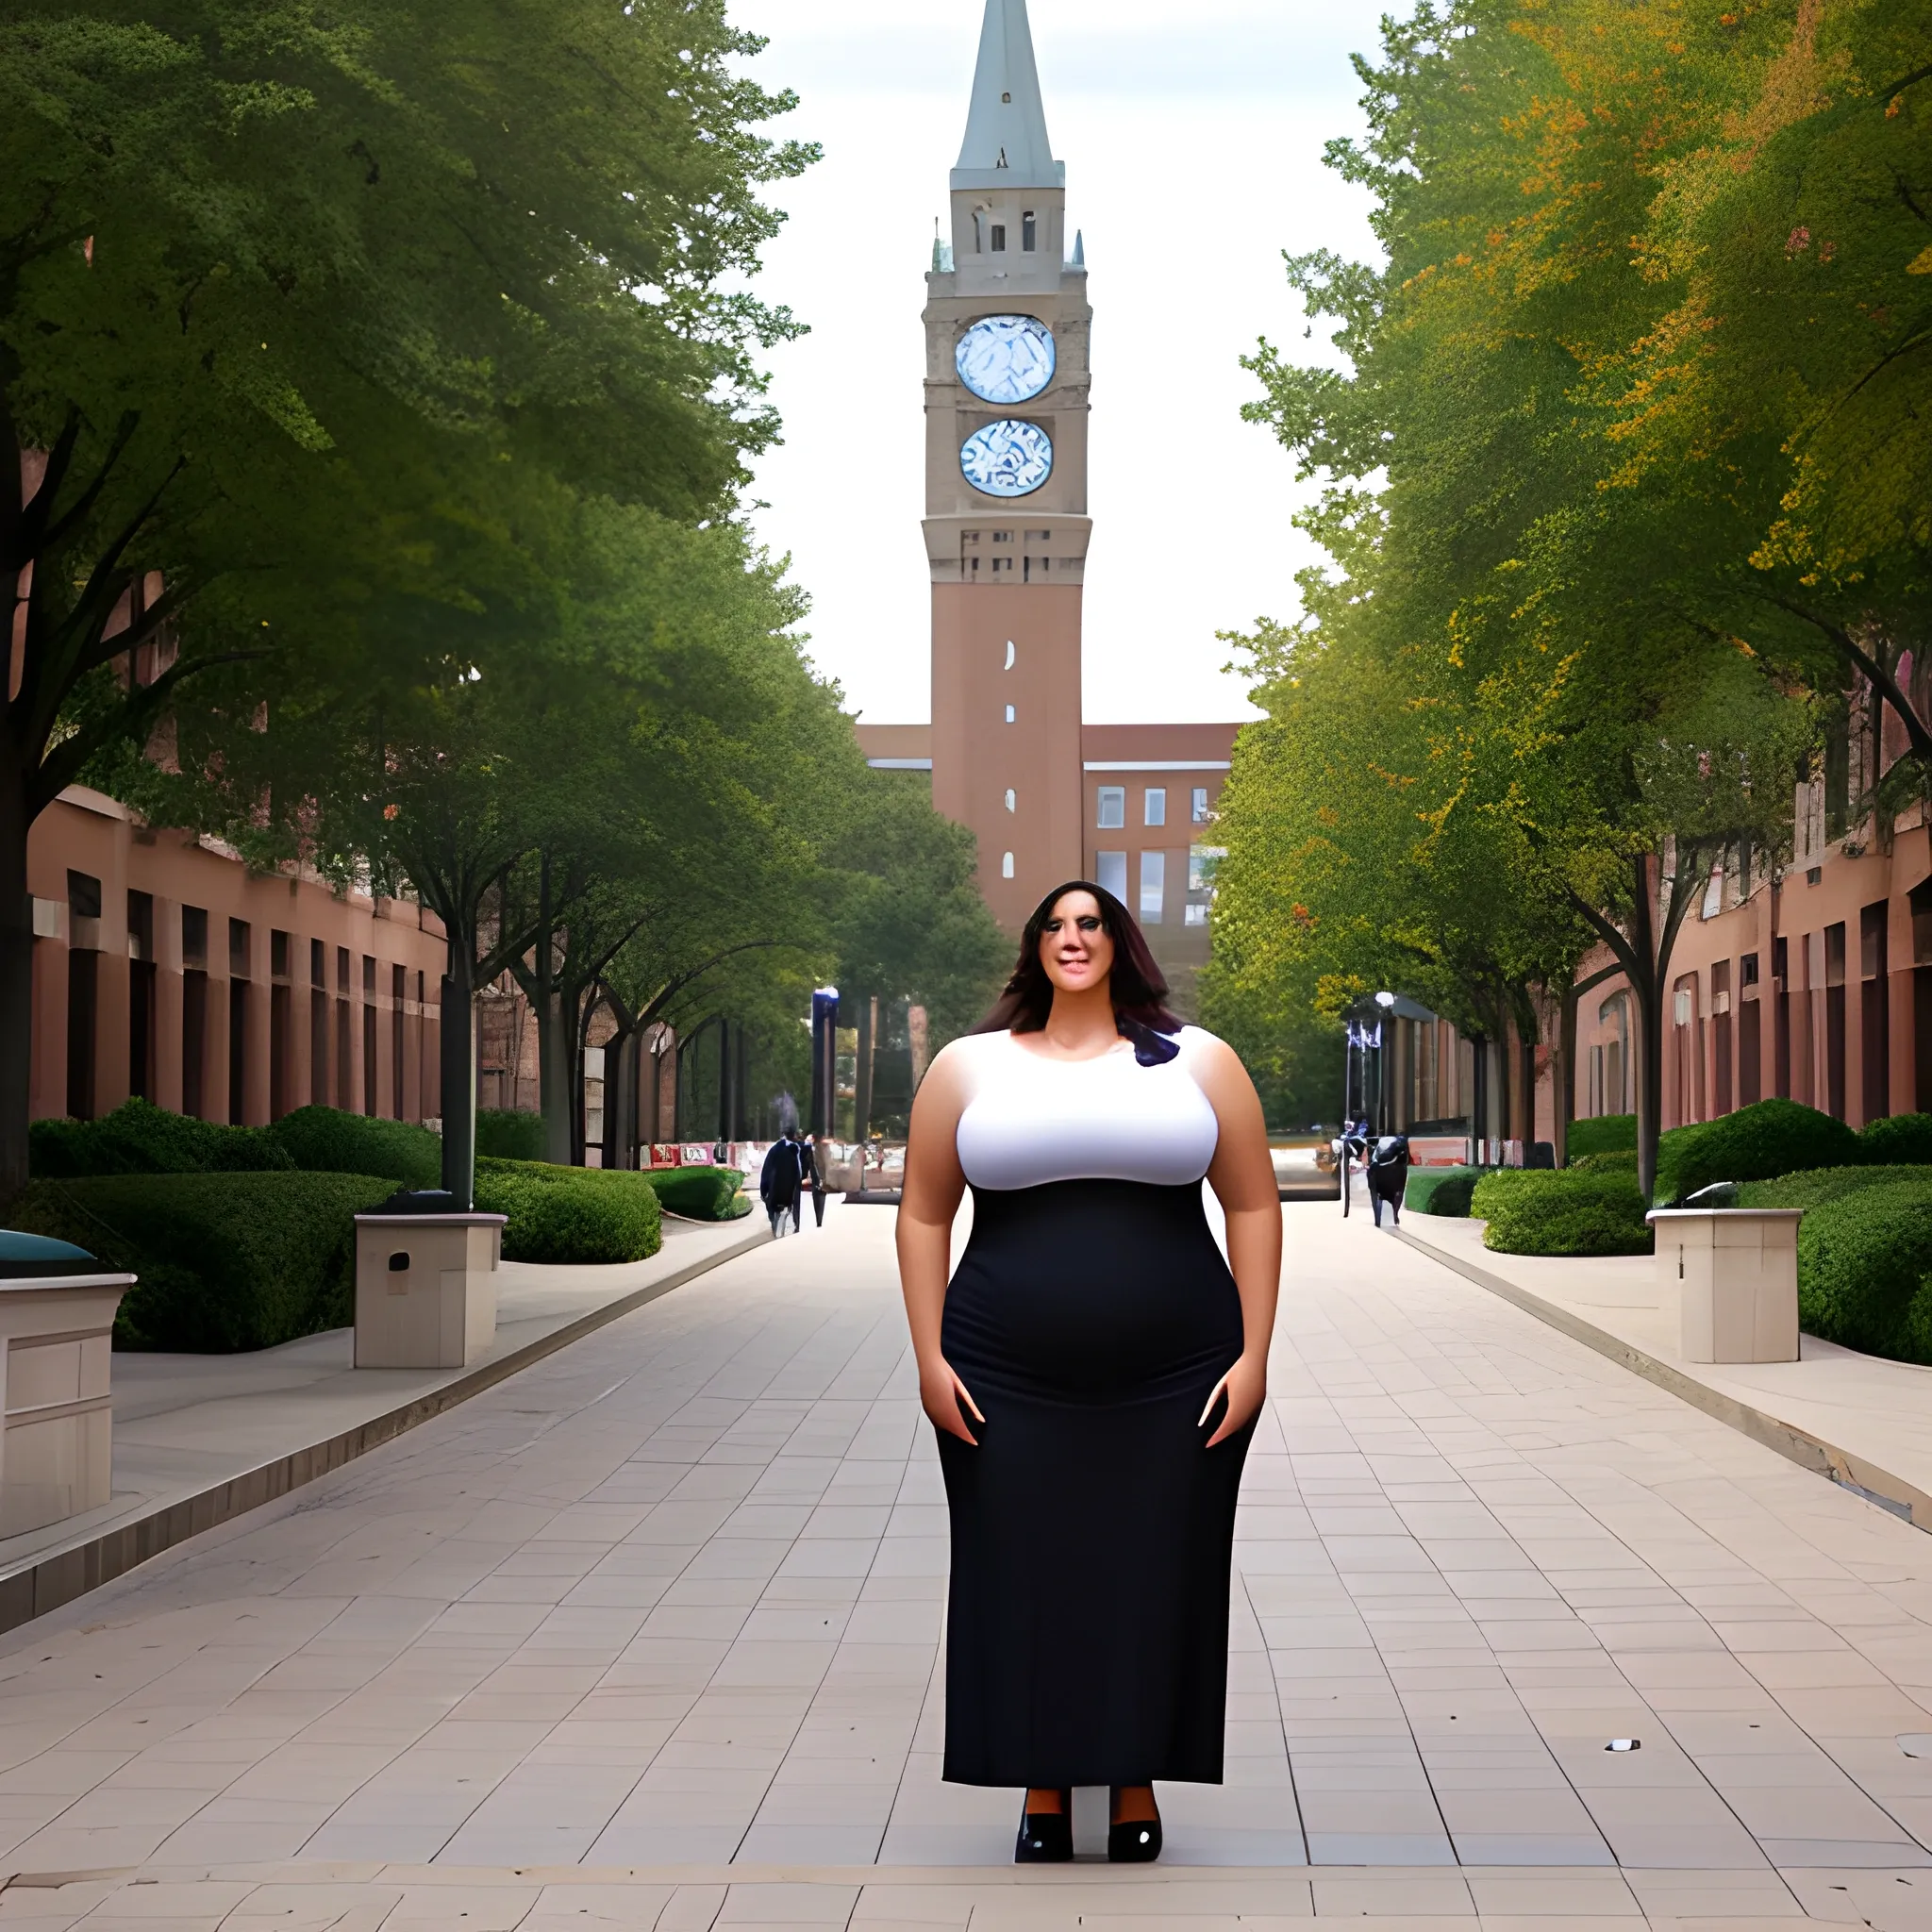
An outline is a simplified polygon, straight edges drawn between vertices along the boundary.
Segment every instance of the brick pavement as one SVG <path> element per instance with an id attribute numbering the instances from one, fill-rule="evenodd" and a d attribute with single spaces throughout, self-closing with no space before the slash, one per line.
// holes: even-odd
<path id="1" fill-rule="evenodd" d="M 938 1781 L 944 1524 L 936 1458 L 918 1417 L 891 1269 L 891 1211 L 856 1208 L 686 1288 L 279 1506 L 214 1534 L 5 1642 L 0 1657 L 0 1865 L 29 1876 L 0 1893 L 0 1924 L 571 1925 L 1059 1925 L 1162 1915 L 1194 1927 L 1312 1915 L 1422 1924 L 1758 1924 L 1805 1918 L 1932 1928 L 1932 1769 L 1897 1741 L 1932 1729 L 1932 1542 L 1325 1204 L 1293 1208 L 1274 1402 L 1252 1457 L 1238 1545 L 1228 1785 L 1165 1790 L 1171 1857 L 1158 1874 L 1012 1874 L 1013 1794 L 953 1790 Z"/>

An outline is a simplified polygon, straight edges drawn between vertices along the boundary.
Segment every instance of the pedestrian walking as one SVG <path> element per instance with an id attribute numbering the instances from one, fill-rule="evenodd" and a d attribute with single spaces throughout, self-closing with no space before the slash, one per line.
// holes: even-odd
<path id="1" fill-rule="evenodd" d="M 961 1784 L 1024 1788 L 1017 1862 L 1071 1859 L 1073 1787 L 1110 1787 L 1109 1859 L 1143 1863 L 1162 1850 L 1155 1781 L 1223 1781 L 1232 1536 L 1241 1468 L 1262 1403 L 1280 1269 L 1282 1220 L 1262 1111 L 1247 1074 L 1230 1048 L 1166 1009 L 1167 985 L 1127 908 L 1085 880 L 1051 893 L 1028 920 L 1014 977 L 980 1029 L 938 1056 L 915 1101 L 896 1241 L 924 1408 L 937 1432 L 952 1525 L 944 1778 Z M 966 1187 L 974 1191 L 973 1234 L 957 1271 L 949 1270 L 951 1230 Z M 1230 1270 L 1204 1213 L 1204 1176 L 1225 1208 Z"/>
<path id="2" fill-rule="evenodd" d="M 825 1170 L 817 1137 L 808 1135 L 803 1143 L 803 1181 L 811 1193 L 816 1227 L 822 1229 L 825 1206 L 826 1180 Z"/>
<path id="3" fill-rule="evenodd" d="M 1378 1137 L 1368 1149 L 1367 1178 L 1375 1225 L 1381 1227 L 1383 1205 L 1389 1206 L 1393 1224 L 1398 1226 L 1410 1164 L 1410 1147 L 1407 1135 Z"/>
<path id="4" fill-rule="evenodd" d="M 794 1137 L 788 1135 L 779 1139 L 769 1151 L 762 1165 L 760 1179 L 760 1195 L 770 1219 L 774 1239 L 783 1237 L 785 1220 L 791 1219 L 796 1226 L 801 1176 L 797 1144 Z"/>

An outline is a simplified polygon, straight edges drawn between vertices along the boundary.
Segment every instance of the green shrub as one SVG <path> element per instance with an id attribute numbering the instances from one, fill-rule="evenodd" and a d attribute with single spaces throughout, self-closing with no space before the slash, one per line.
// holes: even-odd
<path id="1" fill-rule="evenodd" d="M 751 1202 L 742 1191 L 744 1176 L 738 1169 L 708 1167 L 654 1170 L 644 1175 L 665 1209 L 685 1219 L 718 1222 L 740 1218 L 751 1211 Z"/>
<path id="2" fill-rule="evenodd" d="M 1591 1157 L 1608 1153 L 1635 1152 L 1637 1147 L 1637 1117 L 1633 1114 L 1574 1120 L 1569 1125 L 1566 1143 L 1570 1164 L 1576 1165 L 1580 1157 Z"/>
<path id="3" fill-rule="evenodd" d="M 524 1109 L 481 1109 L 476 1116 L 475 1149 L 478 1158 L 539 1161 L 545 1152 L 544 1124 L 541 1114 Z"/>
<path id="4" fill-rule="evenodd" d="M 1774 1180 L 1748 1183 L 1740 1188 L 1738 1206 L 1748 1208 L 1775 1208 L 1810 1209 L 1876 1187 L 1897 1182 L 1932 1181 L 1924 1170 L 1914 1165 L 1884 1167 L 1866 1166 L 1829 1168 L 1785 1175 Z"/>
<path id="5" fill-rule="evenodd" d="M 1932 1114 L 1917 1113 L 1880 1118 L 1868 1124 L 1858 1137 L 1862 1159 L 1874 1166 L 1915 1165 L 1932 1167 Z"/>
<path id="6" fill-rule="evenodd" d="M 1932 1363 L 1932 1180 L 1922 1173 L 1839 1194 L 1807 1210 L 1798 1238 L 1800 1321 L 1806 1332 L 1862 1352 L 1920 1363 Z"/>
<path id="7" fill-rule="evenodd" d="M 1639 1155 L 1635 1147 L 1607 1150 L 1585 1155 L 1570 1161 L 1568 1171 L 1601 1174 L 1626 1174 L 1634 1176 L 1639 1172 Z"/>
<path id="8" fill-rule="evenodd" d="M 1860 1164 L 1859 1140 L 1847 1125 L 1829 1115 L 1787 1100 L 1771 1098 L 1707 1123 L 1670 1130 L 1659 1139 L 1655 1202 L 1660 1206 L 1674 1205 L 1712 1183 L 1760 1181 L 1802 1171 Z"/>
<path id="9" fill-rule="evenodd" d="M 441 1140 L 423 1126 L 311 1105 L 292 1111 L 260 1131 L 284 1151 L 295 1167 L 307 1171 L 388 1176 L 416 1191 L 441 1187 Z"/>
<path id="10" fill-rule="evenodd" d="M 132 1098 L 105 1117 L 91 1123 L 63 1119 L 35 1121 L 29 1130 L 29 1168 L 33 1177 L 53 1180 L 126 1174 L 256 1172 L 288 1170 L 296 1163 L 260 1130 L 217 1124 L 170 1111 L 143 1099 Z"/>
<path id="11" fill-rule="evenodd" d="M 1654 1246 L 1641 1191 L 1634 1176 L 1617 1174 L 1507 1170 L 1487 1174 L 1476 1185 L 1470 1212 L 1487 1223 L 1484 1246 L 1496 1252 L 1546 1257 L 1595 1257 L 1649 1254 Z"/>
<path id="12" fill-rule="evenodd" d="M 8 1210 L 15 1228 L 80 1244 L 116 1270 L 139 1274 L 140 1283 L 123 1299 L 113 1340 L 120 1349 L 225 1355 L 259 1350 L 353 1323 L 354 1215 L 375 1208 L 393 1191 L 393 1181 L 384 1177 L 284 1173 L 217 1173 L 125 1175 L 32 1182 Z"/>
<path id="13" fill-rule="evenodd" d="M 1404 1207 L 1410 1211 L 1445 1218 L 1461 1218 L 1469 1216 L 1472 1191 L 1484 1171 L 1471 1167 L 1411 1168 L 1406 1186 Z"/>
<path id="14" fill-rule="evenodd" d="M 543 1163 L 478 1158 L 475 1200 L 479 1211 L 504 1214 L 508 1218 L 504 1238 L 504 1257 L 517 1261 L 575 1265 L 604 1265 L 647 1258 L 661 1248 L 661 1210 L 657 1193 L 646 1176 L 634 1173 L 571 1168 Z"/>

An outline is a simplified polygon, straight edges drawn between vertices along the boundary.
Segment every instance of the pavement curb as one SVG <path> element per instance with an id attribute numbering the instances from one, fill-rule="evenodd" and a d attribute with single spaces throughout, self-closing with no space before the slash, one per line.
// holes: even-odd
<path id="1" fill-rule="evenodd" d="M 321 1441 L 290 1452 L 188 1497 L 175 1499 L 70 1546 L 25 1561 L 0 1575 L 0 1634 L 7 1633 L 74 1601 L 186 1541 L 302 1488 L 497 1385 L 529 1366 L 724 1264 L 773 1241 L 770 1229 L 762 1226 L 738 1242 L 711 1253 L 397 1407 Z"/>
<path id="2" fill-rule="evenodd" d="M 1391 1232 L 1409 1247 L 1800 1466 L 1857 1493 L 1924 1531 L 1932 1532 L 1932 1495 L 1897 1474 L 1774 1415 L 1718 1391 L 1527 1290 L 1397 1228 Z"/>

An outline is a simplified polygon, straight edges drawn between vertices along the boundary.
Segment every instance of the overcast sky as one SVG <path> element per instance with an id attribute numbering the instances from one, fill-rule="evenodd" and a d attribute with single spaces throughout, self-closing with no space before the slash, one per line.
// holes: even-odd
<path id="1" fill-rule="evenodd" d="M 1031 11 L 1054 152 L 1068 164 L 1069 226 L 1085 232 L 1094 321 L 1091 510 L 1096 525 L 1086 586 L 1085 714 L 1093 723 L 1252 716 L 1216 632 L 1296 611 L 1294 575 L 1308 551 L 1288 521 L 1300 499 L 1286 454 L 1238 412 L 1257 388 L 1238 361 L 1260 334 L 1302 346 L 1303 316 L 1282 275 L 1282 249 L 1373 253 L 1364 198 L 1321 165 L 1324 142 L 1361 125 L 1350 52 L 1374 52 L 1383 0 L 1032 0 Z M 824 142 L 825 160 L 779 194 L 792 220 L 768 254 L 764 293 L 792 306 L 813 333 L 771 357 L 787 441 L 759 465 L 758 529 L 812 596 L 811 655 L 872 723 L 929 717 L 929 590 L 923 547 L 923 279 L 963 129 L 984 0 L 732 0 L 733 18 L 772 41 L 755 66 L 765 85 L 793 87 L 803 103 L 784 131 Z"/>

